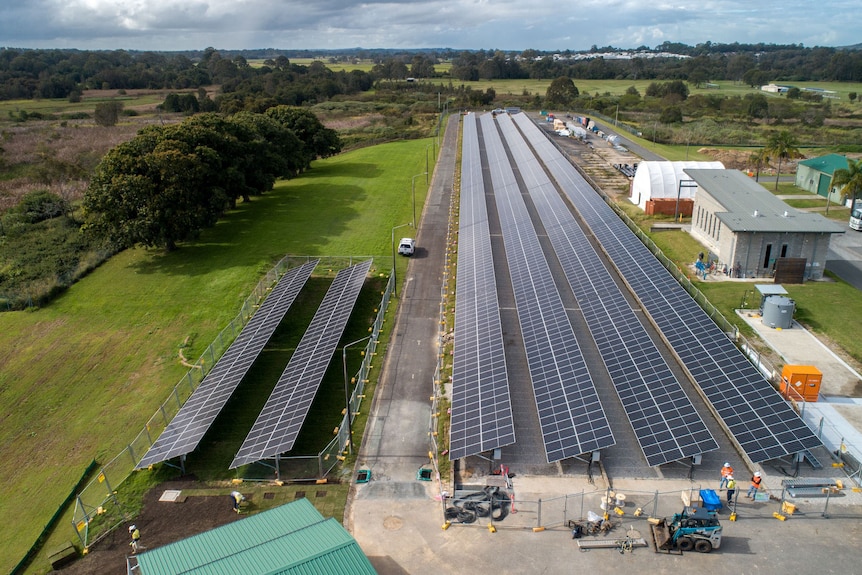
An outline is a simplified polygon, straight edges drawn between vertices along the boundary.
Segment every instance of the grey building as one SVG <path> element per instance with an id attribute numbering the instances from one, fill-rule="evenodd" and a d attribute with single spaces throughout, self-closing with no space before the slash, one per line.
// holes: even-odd
<path id="1" fill-rule="evenodd" d="M 691 233 L 717 258 L 720 269 L 724 267 L 746 277 L 771 277 L 778 258 L 800 258 L 805 260 L 804 279 L 822 279 L 831 235 L 835 233 L 844 233 L 844 229 L 818 214 L 800 211 L 789 206 L 742 172 L 735 170 L 707 169 L 686 169 L 685 171 L 697 184 L 692 220 Z"/>

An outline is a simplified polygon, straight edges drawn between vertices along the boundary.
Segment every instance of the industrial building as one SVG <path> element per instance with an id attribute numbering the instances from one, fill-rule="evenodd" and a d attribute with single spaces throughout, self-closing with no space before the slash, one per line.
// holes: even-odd
<path id="1" fill-rule="evenodd" d="M 685 173 L 697 184 L 691 228 L 692 235 L 708 248 L 712 258 L 716 259 L 720 268 L 726 268 L 729 273 L 743 277 L 771 277 L 783 266 L 799 266 L 790 279 L 782 278 L 783 283 L 822 279 L 831 235 L 835 233 L 844 233 L 844 229 L 818 214 L 793 209 L 739 170 L 686 169 Z"/>

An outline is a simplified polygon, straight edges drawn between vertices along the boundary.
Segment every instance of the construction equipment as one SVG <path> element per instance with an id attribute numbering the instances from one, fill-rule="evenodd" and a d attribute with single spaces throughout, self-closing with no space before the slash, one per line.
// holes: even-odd
<path id="1" fill-rule="evenodd" d="M 720 547 L 722 536 L 722 528 L 715 513 L 702 508 L 685 507 L 681 513 L 676 514 L 670 519 L 660 519 L 650 524 L 656 546 L 656 551 L 666 551 L 677 550 L 681 552 L 693 550 L 702 553 L 707 553 Z"/>

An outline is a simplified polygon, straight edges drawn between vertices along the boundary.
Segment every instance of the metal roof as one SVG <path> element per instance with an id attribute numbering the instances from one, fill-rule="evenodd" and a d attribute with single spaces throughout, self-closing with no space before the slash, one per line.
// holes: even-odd
<path id="1" fill-rule="evenodd" d="M 798 162 L 798 165 L 803 165 L 817 171 L 831 175 L 838 169 L 848 169 L 848 157 L 837 154 L 828 154 L 826 155 L 809 159 Z"/>
<path id="2" fill-rule="evenodd" d="M 844 233 L 844 229 L 819 214 L 801 211 L 791 207 L 764 188 L 747 175 L 737 170 L 703 169 L 686 169 L 685 172 L 727 211 L 716 211 L 716 217 L 733 232 L 835 233 Z"/>
<path id="3" fill-rule="evenodd" d="M 221 575 L 227 573 L 241 573 L 246 575 L 340 575 L 345 573 L 375 575 L 376 572 L 358 544 L 339 522 L 332 518 L 325 519 L 307 499 L 301 499 L 159 548 L 151 549 L 137 555 L 140 575 Z"/>

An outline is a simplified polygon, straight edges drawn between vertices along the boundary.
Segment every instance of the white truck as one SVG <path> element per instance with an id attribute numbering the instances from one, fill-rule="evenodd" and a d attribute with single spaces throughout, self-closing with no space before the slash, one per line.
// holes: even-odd
<path id="1" fill-rule="evenodd" d="M 856 200 L 853 207 L 851 208 L 851 212 L 849 220 L 849 226 L 850 228 L 858 231 L 862 231 L 862 200 Z"/>
<path id="2" fill-rule="evenodd" d="M 415 240 L 412 238 L 402 238 L 399 243 L 398 252 L 399 254 L 407 256 L 412 256 L 415 252 Z"/>

